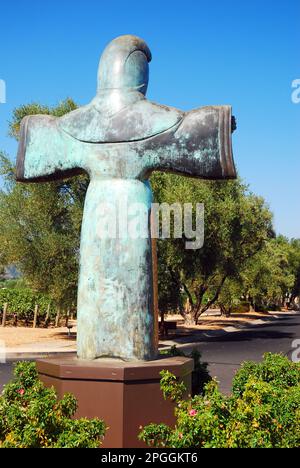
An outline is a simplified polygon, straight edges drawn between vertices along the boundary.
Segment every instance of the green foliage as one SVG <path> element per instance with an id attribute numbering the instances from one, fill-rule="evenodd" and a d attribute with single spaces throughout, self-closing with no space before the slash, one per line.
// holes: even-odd
<path id="1" fill-rule="evenodd" d="M 300 444 L 300 364 L 291 363 L 286 357 L 279 355 L 265 354 L 263 362 L 259 363 L 250 362 L 244 364 L 238 372 L 233 383 L 233 391 L 231 396 L 225 396 L 220 393 L 217 382 L 212 381 L 206 385 L 204 395 L 199 395 L 187 400 L 182 400 L 183 389 L 171 375 L 165 373 L 161 382 L 162 391 L 176 401 L 175 415 L 177 419 L 175 429 L 164 425 L 151 424 L 145 427 L 138 437 L 152 447 L 193 448 L 298 448 Z"/>
<path id="2" fill-rule="evenodd" d="M 260 251 L 254 256 L 250 260 L 240 272 L 241 283 L 244 289 L 244 293 L 251 301 L 256 310 L 268 310 L 284 305 L 284 300 L 290 293 L 294 286 L 296 278 L 292 266 L 292 258 L 296 253 L 292 251 L 291 243 L 286 239 L 281 236 L 268 240 Z"/>
<path id="3" fill-rule="evenodd" d="M 246 385 L 249 379 L 260 380 L 271 385 L 276 387 L 276 388 L 285 390 L 300 385 L 300 368 L 299 364 L 289 361 L 284 355 L 268 353 L 264 357 L 264 359 L 261 363 L 245 362 L 242 367 L 236 375 L 233 381 L 233 394 L 237 396 L 241 396 L 245 390 Z"/>
<path id="4" fill-rule="evenodd" d="M 272 228 L 272 216 L 263 199 L 250 193 L 247 188 L 240 180 L 230 181 L 201 181 L 182 177 L 171 174 L 159 174 L 151 176 L 151 180 L 156 202 L 179 203 L 192 203 L 194 207 L 199 203 L 204 203 L 205 211 L 205 239 L 203 248 L 196 250 L 186 250 L 185 245 L 186 238 L 162 240 L 158 242 L 160 306 L 166 310 L 174 308 L 174 299 L 177 303 L 176 307 L 187 321 L 197 323 L 200 315 L 216 302 L 227 279 L 233 279 L 238 277 L 239 272 L 256 253 L 262 249 L 267 239 L 274 235 Z M 191 309 L 189 314 L 184 309 L 184 304 L 187 297 L 190 301 Z"/>
<path id="5" fill-rule="evenodd" d="M 4 187 L 0 192 L 0 266 L 15 264 L 31 288 L 50 295 L 53 301 L 59 306 L 68 306 L 76 301 L 79 253 L 80 233 L 84 200 L 88 182 L 88 175 L 79 176 L 70 180 L 39 184 L 16 184 L 14 175 L 15 171 L 14 166 L 6 155 L 0 153 L 0 173 L 3 177 Z M 67 100 L 53 108 L 32 104 L 15 109 L 10 127 L 10 134 L 17 139 L 21 120 L 24 116 L 41 113 L 59 116 L 77 107 L 72 100 Z"/>
<path id="6" fill-rule="evenodd" d="M 242 306 L 242 302 L 241 298 L 244 291 L 243 288 L 243 284 L 240 277 L 234 278 L 227 278 L 226 282 L 225 282 L 218 298 L 217 303 L 219 305 L 222 315 L 228 316 L 232 313 L 236 312 L 240 310 L 243 310 Z"/>
<path id="7" fill-rule="evenodd" d="M 173 356 L 181 356 L 190 358 L 194 360 L 194 369 L 192 375 L 192 396 L 202 393 L 206 384 L 211 381 L 211 377 L 208 371 L 208 363 L 201 361 L 201 354 L 196 348 L 191 351 L 188 355 L 174 345 L 169 350 L 159 352 L 163 355 L 175 357 Z"/>
<path id="8" fill-rule="evenodd" d="M 290 247 L 288 259 L 289 266 L 291 274 L 293 274 L 294 278 L 295 278 L 291 293 L 291 300 L 292 306 L 295 299 L 296 298 L 300 296 L 300 239 L 292 239 L 290 242 Z"/>
<path id="9" fill-rule="evenodd" d="M 60 117 L 69 112 L 76 110 L 77 106 L 72 99 L 68 98 L 57 105 L 59 106 L 52 107 L 41 105 L 37 103 L 32 103 L 15 108 L 13 111 L 12 119 L 9 123 L 9 135 L 14 138 L 18 140 L 19 136 L 20 126 L 22 119 L 27 116 L 40 114 L 47 115 L 52 115 L 56 117 Z"/>
<path id="10" fill-rule="evenodd" d="M 171 373 L 168 371 L 162 371 L 160 372 L 161 378 L 161 387 L 163 394 L 164 398 L 167 399 L 169 398 L 171 401 L 175 402 L 182 398 L 186 390 L 186 388 L 183 382 L 178 382 L 176 376 Z"/>
<path id="11" fill-rule="evenodd" d="M 0 281 L 0 288 L 13 289 L 21 289 L 26 288 L 26 284 L 24 280 L 22 279 L 6 279 L 8 280 L 4 280 Z"/>
<path id="12" fill-rule="evenodd" d="M 250 312 L 251 306 L 250 302 L 241 300 L 240 300 L 233 306 L 232 311 L 232 313 L 235 314 L 239 314 L 246 313 Z"/>
<path id="13" fill-rule="evenodd" d="M 0 289 L 0 312 L 6 302 L 9 304 L 9 313 L 12 314 L 12 313 L 17 314 L 17 318 L 21 320 L 32 320 L 34 312 L 35 306 L 37 303 L 39 306 L 39 317 L 45 316 L 48 308 L 49 304 L 51 305 L 51 301 L 50 297 L 46 295 L 41 293 L 35 292 L 27 288 L 17 289 L 19 288 L 13 288 L 11 289 Z"/>
<path id="14" fill-rule="evenodd" d="M 300 293 L 300 240 L 287 241 L 284 237 L 275 238 L 272 226 L 272 214 L 263 199 L 251 193 L 242 181 L 207 181 L 190 179 L 172 174 L 155 173 L 150 177 L 156 202 L 179 203 L 205 203 L 205 240 L 203 248 L 195 251 L 185 249 L 185 238 L 158 240 L 159 306 L 161 313 L 179 311 L 187 323 L 197 323 L 201 314 L 217 302 L 226 314 L 238 308 L 241 301 L 249 301 L 255 307 L 261 310 L 281 306 L 288 297 L 293 302 Z M 81 222 L 85 195 L 89 181 L 88 176 L 84 175 L 67 180 L 41 184 L 16 184 L 14 176 L 15 170 L 14 165 L 6 155 L 0 153 L 0 171 L 4 184 L 0 192 L 0 275 L 6 266 L 14 264 L 21 273 L 28 287 L 49 295 L 58 307 L 67 307 L 76 302 Z M 54 107 L 44 106 L 34 102 L 14 109 L 8 132 L 13 138 L 18 139 L 21 119 L 27 115 L 48 114 L 59 117 L 75 109 L 76 105 L 70 98 Z M 184 310 L 188 298 L 191 310 Z"/>
<path id="15" fill-rule="evenodd" d="M 35 363 L 21 362 L 16 365 L 14 372 L 15 377 L 13 381 L 6 386 L 0 399 L 0 448 L 96 448 L 101 445 L 106 429 L 104 422 L 96 419 L 92 420 L 83 419 L 73 420 L 77 407 L 75 396 L 66 393 L 63 398 L 59 401 L 53 388 L 47 389 L 38 379 Z"/>

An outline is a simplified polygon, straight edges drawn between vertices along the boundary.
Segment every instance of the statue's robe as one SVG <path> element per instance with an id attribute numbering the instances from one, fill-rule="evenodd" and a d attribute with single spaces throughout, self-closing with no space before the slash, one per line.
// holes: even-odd
<path id="1" fill-rule="evenodd" d="M 231 106 L 204 107 L 187 113 L 152 103 L 137 93 L 132 102 L 116 113 L 111 112 L 109 105 L 96 99 L 89 105 L 58 118 L 43 115 L 26 117 L 22 122 L 17 165 L 17 180 L 25 182 L 49 181 L 71 176 L 86 171 L 91 178 L 86 197 L 81 237 L 80 272 L 78 295 L 78 356 L 84 358 L 106 356 L 146 360 L 154 358 L 156 353 L 153 305 L 150 217 L 152 194 L 147 180 L 154 170 L 176 172 L 183 175 L 208 179 L 220 179 L 235 178 L 235 173 L 231 145 Z M 144 227 L 148 233 L 147 238 L 133 239 L 124 237 L 106 238 L 99 237 L 99 217 L 96 212 L 103 203 L 118 204 L 126 199 L 128 204 L 143 203 L 148 212 Z"/>

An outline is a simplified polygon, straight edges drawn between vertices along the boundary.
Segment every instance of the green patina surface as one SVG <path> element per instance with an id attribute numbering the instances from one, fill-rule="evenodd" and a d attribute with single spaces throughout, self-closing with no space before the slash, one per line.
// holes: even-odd
<path id="1" fill-rule="evenodd" d="M 144 41 L 134 36 L 121 36 L 110 43 L 105 50 L 100 61 L 97 94 L 91 103 L 61 118 L 46 116 L 27 116 L 22 123 L 17 165 L 17 180 L 23 182 L 35 182 L 66 177 L 85 170 L 90 176 L 90 183 L 86 197 L 81 237 L 80 268 L 78 294 L 78 357 L 88 359 L 104 356 L 119 357 L 124 359 L 151 360 L 157 355 L 153 306 L 152 261 L 150 230 L 150 217 L 152 194 L 147 180 L 153 170 L 170 171 L 193 177 L 216 179 L 234 178 L 235 174 L 231 148 L 231 106 L 212 106 L 186 112 L 153 103 L 145 99 L 148 82 L 148 63 L 151 59 L 150 51 Z M 134 239 L 121 235 L 111 238 L 101 236 L 101 217 L 100 208 L 106 203 L 117 207 L 125 201 L 130 205 L 140 202 L 145 208 L 144 225 L 139 228 L 149 235 Z"/>

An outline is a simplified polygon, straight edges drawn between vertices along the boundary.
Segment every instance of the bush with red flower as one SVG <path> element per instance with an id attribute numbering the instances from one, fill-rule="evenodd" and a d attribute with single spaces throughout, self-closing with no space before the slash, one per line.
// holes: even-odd
<path id="1" fill-rule="evenodd" d="M 203 394 L 187 399 L 183 399 L 185 389 L 183 384 L 177 382 L 176 377 L 166 371 L 162 371 L 161 387 L 165 398 L 169 398 L 176 403 L 176 427 L 170 427 L 164 424 L 150 424 L 144 428 L 138 437 L 152 447 L 187 448 L 296 448 L 300 447 L 300 364 L 289 361 L 285 356 L 267 353 L 261 363 L 249 362 L 244 364 L 234 378 L 231 396 L 224 396 L 219 390 L 217 382 L 213 380 L 207 384 Z"/>
<path id="2" fill-rule="evenodd" d="M 53 388 L 47 388 L 39 381 L 35 363 L 31 362 L 21 362 L 16 365 L 14 372 L 15 379 L 5 387 L 0 399 L 0 448 L 96 448 L 101 445 L 106 429 L 105 423 L 101 420 L 97 419 L 90 420 L 86 419 L 72 419 L 77 409 L 77 403 L 75 397 L 70 394 L 65 394 L 63 398 L 59 400 Z"/>

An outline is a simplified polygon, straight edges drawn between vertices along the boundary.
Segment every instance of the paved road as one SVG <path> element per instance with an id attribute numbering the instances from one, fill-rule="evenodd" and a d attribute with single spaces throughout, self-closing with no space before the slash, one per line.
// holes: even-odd
<path id="1" fill-rule="evenodd" d="M 281 353 L 285 354 L 290 358 L 293 351 L 292 344 L 293 340 L 300 339 L 300 314 L 295 315 L 280 315 L 278 319 L 248 330 L 231 333 L 220 337 L 210 338 L 204 342 L 202 337 L 200 341 L 193 346 L 198 348 L 202 355 L 203 360 L 209 363 L 209 368 L 211 376 L 216 376 L 220 383 L 221 390 L 226 393 L 230 393 L 231 383 L 233 377 L 242 362 L 246 360 L 260 361 L 265 352 Z M 186 351 L 191 350 L 191 345 L 187 344 L 180 347 Z"/>
<path id="2" fill-rule="evenodd" d="M 230 392 L 232 378 L 242 362 L 246 360 L 260 361 L 264 352 L 283 353 L 290 357 L 293 350 L 292 345 L 293 340 L 300 339 L 300 314 L 296 315 L 280 315 L 279 319 L 267 323 L 244 331 L 229 333 L 223 336 L 205 338 L 202 332 L 198 337 L 194 338 L 196 344 L 192 345 L 190 343 L 182 344 L 182 339 L 178 339 L 178 344 L 183 350 L 187 351 L 196 346 L 202 354 L 202 359 L 209 363 L 210 374 L 217 377 L 220 382 L 221 390 L 226 393 Z M 8 381 L 11 375 L 12 367 L 12 363 L 0 364 L 0 392 L 2 385 Z"/>
<path id="3" fill-rule="evenodd" d="M 27 360 L 30 361 L 34 360 L 34 356 L 32 356 L 25 359 L 21 359 L 21 358 L 10 360 L 12 359 L 7 359 L 7 363 L 0 363 L 0 394 L 4 386 L 12 377 L 13 373 L 13 369 L 15 362 L 23 360 Z M 51 356 L 51 353 L 41 353 L 38 358 L 46 358 Z M 61 353 L 63 354 L 56 353 L 55 356 L 57 357 L 62 356 L 60 357 L 65 357 L 67 353 Z"/>
<path id="4" fill-rule="evenodd" d="M 5 363 L 7 364 L 0 363 L 0 392 L 1 392 L 3 385 L 8 382 L 11 377 L 12 371 L 12 364 L 10 363 Z"/>

